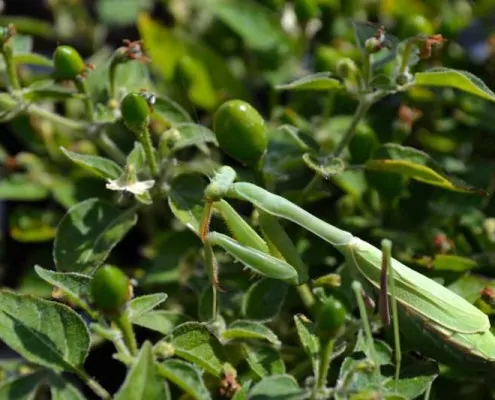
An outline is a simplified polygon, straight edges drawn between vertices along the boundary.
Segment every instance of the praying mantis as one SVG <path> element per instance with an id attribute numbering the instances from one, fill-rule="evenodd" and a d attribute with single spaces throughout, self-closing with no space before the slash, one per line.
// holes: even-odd
<path id="1" fill-rule="evenodd" d="M 388 286 L 383 278 L 382 264 L 384 260 L 382 251 L 365 241 L 318 218 L 286 199 L 251 183 L 235 182 L 236 174 L 232 168 L 223 165 L 217 172 L 205 192 L 206 205 L 199 234 L 204 243 L 207 264 L 213 284 L 218 285 L 216 267 L 212 247 L 218 246 L 255 272 L 272 278 L 284 280 L 290 284 L 299 285 L 307 281 L 307 272 L 287 234 L 277 222 L 278 218 L 288 220 L 317 235 L 331 245 L 343 255 L 356 280 L 362 283 L 362 288 L 374 288 L 382 293 L 385 301 L 391 298 L 396 304 L 400 331 L 418 351 L 447 365 L 468 365 L 473 368 L 485 368 L 495 361 L 495 337 L 490 330 L 490 323 L 487 315 L 464 299 L 440 284 L 411 269 L 389 256 L 388 268 L 393 285 Z M 266 241 L 246 222 L 235 211 L 223 198 L 230 198 L 250 202 L 260 214 L 259 222 Z M 217 232 L 209 232 L 208 227 L 213 208 L 220 212 L 235 239 Z"/>

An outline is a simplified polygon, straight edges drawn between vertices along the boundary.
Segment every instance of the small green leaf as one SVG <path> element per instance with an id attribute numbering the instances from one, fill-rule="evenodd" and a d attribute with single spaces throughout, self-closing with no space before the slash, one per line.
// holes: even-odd
<path id="1" fill-rule="evenodd" d="M 326 91 L 343 88 L 343 86 L 341 82 L 335 78 L 331 78 L 332 73 L 328 72 L 322 72 L 306 76 L 287 84 L 277 85 L 275 88 L 278 90 L 287 90 L 302 91 L 307 90 Z"/>
<path id="2" fill-rule="evenodd" d="M 319 357 L 320 349 L 320 343 L 318 337 L 314 334 L 311 322 L 301 314 L 299 314 L 294 316 L 295 325 L 300 342 L 306 354 L 310 357 L 315 377 L 318 370 Z"/>
<path id="3" fill-rule="evenodd" d="M 147 164 L 145 152 L 143 147 L 141 143 L 136 141 L 132 150 L 127 157 L 126 162 L 127 166 L 132 165 L 137 173 L 141 172 L 143 169 L 147 168 Z"/>
<path id="4" fill-rule="evenodd" d="M 167 299 L 168 295 L 164 293 L 157 293 L 155 294 L 145 295 L 137 297 L 131 300 L 128 305 L 129 309 L 129 318 L 133 321 L 141 316 L 146 313 L 151 311 L 155 308 L 161 304 Z"/>
<path id="5" fill-rule="evenodd" d="M 115 400 L 140 400 L 163 399 L 169 399 L 168 388 L 165 380 L 159 376 L 155 363 L 152 350 L 152 346 L 150 342 L 146 341 L 143 345 L 137 358 L 134 364 L 128 372 L 125 380 L 121 387 L 115 396 Z"/>
<path id="6" fill-rule="evenodd" d="M 21 201 L 37 201 L 45 199 L 49 195 L 49 190 L 42 184 L 34 181 L 29 174 L 19 173 L 15 173 L 3 178 L 0 182 L 0 200 Z"/>
<path id="7" fill-rule="evenodd" d="M 141 11 L 149 10 L 153 4 L 151 0 L 99 0 L 96 4 L 96 9 L 99 18 L 102 22 L 111 26 L 129 25 L 134 24 L 138 15 Z"/>
<path id="8" fill-rule="evenodd" d="M 188 147 L 195 146 L 202 151 L 206 153 L 209 152 L 205 146 L 207 144 L 213 144 L 218 147 L 218 144 L 216 138 L 215 133 L 206 127 L 202 125 L 194 123 L 181 123 L 174 126 L 180 133 L 180 138 L 175 144 L 173 148 L 174 151 L 182 149 Z"/>
<path id="9" fill-rule="evenodd" d="M 495 101 L 495 93 L 487 87 L 483 81 L 469 72 L 439 67 L 428 70 L 430 71 L 416 73 L 413 82 L 415 86 L 431 86 L 450 87 L 464 91 L 480 97 L 490 101 Z"/>
<path id="10" fill-rule="evenodd" d="M 206 185 L 205 181 L 199 174 L 182 174 L 172 179 L 171 187 L 168 200 L 169 206 L 175 217 L 195 233 L 198 234 L 204 206 L 204 202 L 203 198 Z"/>
<path id="11" fill-rule="evenodd" d="M 25 295 L 19 295 L 3 290 L 0 294 L 0 337 L 3 342 L 26 359 L 31 362 L 57 370 L 74 371 L 82 366 L 89 350 L 90 340 L 88 329 L 82 318 L 68 307 L 55 302 L 39 299 Z"/>
<path id="12" fill-rule="evenodd" d="M 380 171 L 399 174 L 406 177 L 410 177 L 418 181 L 431 185 L 441 187 L 445 189 L 460 192 L 485 194 L 483 190 L 472 187 L 459 180 L 448 176 L 443 170 L 428 154 L 416 149 L 391 143 L 388 143 L 383 145 L 378 149 L 374 159 L 368 160 L 364 167 L 369 170 Z"/>
<path id="13" fill-rule="evenodd" d="M 243 344 L 243 348 L 246 358 L 246 360 L 252 370 L 261 378 L 271 375 L 284 374 L 285 372 L 285 365 L 280 355 L 279 351 L 269 346 L 258 346 L 256 347 Z"/>
<path id="14" fill-rule="evenodd" d="M 213 375 L 219 377 L 222 372 L 222 366 L 225 359 L 224 349 L 216 337 L 203 325 L 197 322 L 187 322 L 177 327 L 168 338 L 174 348 L 176 355 L 203 368 Z"/>
<path id="15" fill-rule="evenodd" d="M 252 339 L 265 340 L 277 346 L 279 346 L 281 343 L 276 334 L 271 330 L 259 322 L 253 321 L 243 320 L 239 320 L 233 322 L 222 334 L 222 338 L 229 340 L 238 339 L 236 340 L 248 339 Z"/>
<path id="16" fill-rule="evenodd" d="M 265 321 L 274 318 L 280 311 L 285 301 L 288 290 L 288 285 L 282 281 L 274 279 L 264 278 L 254 283 L 249 289 L 243 297 L 242 312 L 245 317 L 254 320 L 258 320 Z"/>
<path id="17" fill-rule="evenodd" d="M 90 286 L 91 278 L 90 276 L 78 273 L 64 272 L 59 272 L 48 270 L 36 265 L 34 268 L 39 277 L 45 281 L 58 288 L 64 293 L 83 301 L 87 300 L 90 294 Z"/>
<path id="18" fill-rule="evenodd" d="M 163 95 L 159 95 L 161 96 L 157 96 L 153 107 L 155 115 L 163 122 L 170 126 L 174 126 L 181 123 L 188 123 L 192 122 L 192 118 L 184 108 L 170 98 Z"/>
<path id="19" fill-rule="evenodd" d="M 57 224 L 60 218 L 60 214 L 54 211 L 19 205 L 9 216 L 9 233 L 12 238 L 20 242 L 30 243 L 43 242 L 51 240 L 55 237 Z"/>
<path id="20" fill-rule="evenodd" d="M 217 289 L 212 285 L 207 285 L 201 294 L 198 304 L 198 316 L 200 321 L 205 322 L 210 321 L 214 319 L 213 311 L 214 291 Z"/>
<path id="21" fill-rule="evenodd" d="M 240 36 L 241 36 L 248 46 L 254 49 L 261 50 L 272 50 L 274 47 L 284 45 L 287 39 L 284 32 L 281 27 L 276 15 L 259 3 L 252 2 L 251 0 L 245 0 L 241 2 L 231 2 L 226 0 L 223 0 L 212 3 L 212 11 L 221 21 L 227 25 Z"/>
<path id="22" fill-rule="evenodd" d="M 306 399 L 308 395 L 307 391 L 299 387 L 294 377 L 284 374 L 279 375 L 274 375 L 266 377 L 256 384 L 249 392 L 248 399 L 251 400 L 301 400 Z"/>
<path id="23" fill-rule="evenodd" d="M 107 202 L 92 198 L 77 204 L 71 208 L 60 222 L 54 244 L 53 256 L 57 269 L 61 271 L 78 272 L 88 270 L 92 272 L 104 262 L 111 251 L 137 222 L 137 215 L 134 209 L 123 210 Z"/>
<path id="24" fill-rule="evenodd" d="M 51 400 L 86 400 L 85 396 L 73 385 L 61 376 L 50 372 L 49 377 L 47 384 L 49 385 L 51 393 Z"/>
<path id="25" fill-rule="evenodd" d="M 168 381 L 172 382 L 193 398 L 196 400 L 207 400 L 211 399 L 211 396 L 203 381 L 202 372 L 195 366 L 180 360 L 173 359 L 169 359 L 158 365 L 159 370 L 161 375 L 165 377 Z"/>
<path id="26" fill-rule="evenodd" d="M 190 318 L 180 313 L 172 311 L 164 310 L 154 310 L 138 316 L 133 319 L 132 323 L 139 326 L 158 332 L 164 335 L 168 335 L 173 329 L 182 324 L 186 322 L 190 321 Z"/>
<path id="27" fill-rule="evenodd" d="M 432 258 L 432 259 L 428 257 L 417 259 L 412 260 L 413 263 L 417 264 L 429 269 L 441 271 L 466 272 L 471 270 L 477 267 L 478 263 L 474 260 L 470 258 L 455 255 L 451 254 L 439 254 Z"/>
<path id="28" fill-rule="evenodd" d="M 116 179 L 122 175 L 123 169 L 113 161 L 102 157 L 82 154 L 78 154 L 61 147 L 61 151 L 70 159 L 80 166 L 84 168 L 89 171 L 95 175 L 105 179 Z"/>
<path id="29" fill-rule="evenodd" d="M 45 371 L 38 371 L 27 375 L 26 375 L 3 381 L 0 387 L 0 399 L 5 400 L 33 400 L 38 387 L 44 380 L 46 376 Z"/>

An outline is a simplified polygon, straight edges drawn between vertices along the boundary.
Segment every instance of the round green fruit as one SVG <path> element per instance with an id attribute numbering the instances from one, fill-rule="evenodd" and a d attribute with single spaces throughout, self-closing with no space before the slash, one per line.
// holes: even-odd
<path id="1" fill-rule="evenodd" d="M 370 159 L 379 146 L 379 141 L 375 133 L 369 126 L 365 125 L 360 125 L 351 140 L 349 144 L 349 150 L 351 157 L 351 161 L 356 164 L 361 164 L 365 163 L 369 159 Z"/>
<path id="2" fill-rule="evenodd" d="M 343 304 L 340 301 L 333 297 L 328 297 L 320 307 L 316 320 L 316 331 L 319 337 L 334 337 L 345 323 L 347 311 Z"/>
<path id="3" fill-rule="evenodd" d="M 91 282 L 91 293 L 93 301 L 97 308 L 105 312 L 118 312 L 121 307 L 125 305 L 131 296 L 130 283 L 128 277 L 119 268 L 107 265 L 102 267 L 95 273 Z"/>
<path id="4" fill-rule="evenodd" d="M 434 28 L 431 22 L 427 18 L 422 15 L 418 15 L 406 16 L 401 33 L 404 38 L 412 37 L 419 34 L 423 34 L 429 36 L 434 34 Z"/>
<path id="5" fill-rule="evenodd" d="M 151 113 L 151 109 L 150 106 L 146 100 L 141 94 L 137 93 L 128 93 L 123 99 L 120 106 L 122 118 L 129 129 L 134 130 L 141 130 L 148 125 Z"/>
<path id="6" fill-rule="evenodd" d="M 60 79 L 71 80 L 75 80 L 79 75 L 83 73 L 85 69 L 85 65 L 83 60 L 79 53 L 73 47 L 65 45 L 61 45 L 56 48 L 53 54 L 53 59 L 56 77 Z"/>
<path id="7" fill-rule="evenodd" d="M 231 100 L 222 104 L 215 113 L 213 125 L 214 131 L 220 147 L 226 154 L 235 159 L 248 166 L 253 167 L 257 166 L 267 149 L 268 142 L 265 123 L 263 117 L 259 114 L 257 110 L 248 103 L 240 100 Z"/>

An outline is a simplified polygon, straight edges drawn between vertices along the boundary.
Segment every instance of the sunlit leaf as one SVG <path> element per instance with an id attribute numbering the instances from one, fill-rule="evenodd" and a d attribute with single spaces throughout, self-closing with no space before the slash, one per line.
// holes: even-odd
<path id="1" fill-rule="evenodd" d="M 300 91 L 304 90 L 327 91 L 336 89 L 343 88 L 342 84 L 338 79 L 332 78 L 332 74 L 328 72 L 322 72 L 311 75 L 306 76 L 296 80 L 290 83 L 276 86 L 276 90 L 287 90 Z"/>

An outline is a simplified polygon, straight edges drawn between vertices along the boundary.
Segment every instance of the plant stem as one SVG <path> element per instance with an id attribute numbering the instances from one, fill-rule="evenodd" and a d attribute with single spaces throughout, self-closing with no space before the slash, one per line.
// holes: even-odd
<path id="1" fill-rule="evenodd" d="M 335 340 L 334 338 L 328 338 L 321 348 L 320 351 L 320 363 L 318 371 L 318 377 L 317 381 L 316 392 L 317 392 L 324 388 L 326 384 L 326 379 L 329 371 Z"/>
<path id="2" fill-rule="evenodd" d="M 137 343 L 136 340 L 131 321 L 129 319 L 129 314 L 127 309 L 126 309 L 112 320 L 122 333 L 124 342 L 129 351 L 132 356 L 136 355 L 138 351 Z"/>
<path id="3" fill-rule="evenodd" d="M 3 56 L 6 68 L 6 71 L 10 87 L 13 91 L 22 89 L 21 88 L 18 78 L 16 69 L 15 64 L 13 58 L 13 54 L 12 45 L 9 43 L 2 46 L 1 52 Z"/>
<path id="4" fill-rule="evenodd" d="M 78 78 L 74 80 L 76 88 L 81 95 L 83 95 L 84 103 L 86 111 L 86 117 L 87 117 L 89 121 L 93 122 L 94 120 L 94 107 L 91 99 L 88 94 L 87 87 L 84 78 Z"/>
<path id="5" fill-rule="evenodd" d="M 101 132 L 96 139 L 97 145 L 118 163 L 122 165 L 126 165 L 126 158 L 125 154 L 121 151 L 115 143 L 105 132 Z"/>
<path id="6" fill-rule="evenodd" d="M 338 157 L 348 145 L 355 133 L 358 125 L 361 120 L 365 115 L 372 104 L 372 101 L 365 96 L 361 98 L 350 125 L 341 140 L 337 145 L 333 153 L 333 157 Z"/>
<path id="7" fill-rule="evenodd" d="M 369 351 L 369 355 L 374 363 L 375 365 L 375 369 L 378 374 L 378 366 L 377 357 L 375 351 L 371 329 L 365 305 L 363 300 L 362 293 L 363 287 L 359 281 L 354 281 L 351 286 L 355 294 L 365 334 L 368 344 Z"/>
<path id="8" fill-rule="evenodd" d="M 312 313 L 314 312 L 315 299 L 313 294 L 311 290 L 310 289 L 308 284 L 302 284 L 298 286 L 297 285 L 297 290 L 305 307 Z"/>
<path id="9" fill-rule="evenodd" d="M 154 149 L 152 145 L 150 133 L 147 127 L 144 127 L 140 132 L 136 132 L 139 140 L 143 147 L 151 173 L 153 178 L 157 178 L 159 174 L 158 166 Z"/>
<path id="10" fill-rule="evenodd" d="M 102 399 L 106 400 L 110 400 L 112 397 L 109 392 L 108 392 L 96 381 L 88 375 L 85 371 L 78 369 L 74 371 L 83 382 L 97 395 Z"/>

